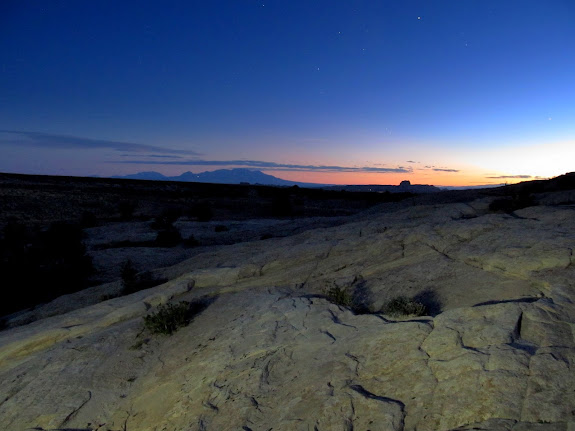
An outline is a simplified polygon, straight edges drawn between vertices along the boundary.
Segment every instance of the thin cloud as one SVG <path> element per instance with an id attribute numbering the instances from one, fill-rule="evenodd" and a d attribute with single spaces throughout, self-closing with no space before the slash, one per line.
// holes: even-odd
<path id="1" fill-rule="evenodd" d="M 510 175 L 506 176 L 490 176 L 484 178 L 493 179 L 525 179 L 534 178 L 530 175 Z"/>
<path id="2" fill-rule="evenodd" d="M 377 173 L 411 173 L 413 169 L 404 167 L 390 168 L 368 167 L 350 167 L 327 165 L 310 165 L 284 164 L 272 162 L 249 160 L 233 160 L 225 161 L 199 160 L 171 161 L 128 160 L 122 161 L 111 161 L 107 163 L 132 164 L 159 165 L 202 166 L 239 166 L 269 170 L 288 171 L 299 171 L 332 172 L 354 172 Z"/>
<path id="3" fill-rule="evenodd" d="M 170 155 L 162 155 L 150 154 L 148 155 L 140 155 L 140 157 L 156 158 L 160 158 L 162 159 L 166 158 L 171 159 L 180 159 L 184 158 L 182 156 Z M 132 157 L 135 155 L 133 154 L 122 154 L 119 156 L 124 157 Z"/>
<path id="4" fill-rule="evenodd" d="M 420 170 L 428 169 L 437 172 L 441 172 L 456 173 L 461 172 L 461 170 L 448 168 L 440 168 L 436 167 L 433 165 L 426 165 L 425 167 Z"/>
<path id="5" fill-rule="evenodd" d="M 461 171 L 460 170 L 452 169 L 437 168 L 433 168 L 432 170 L 438 172 L 452 172 L 456 173 Z"/>
<path id="6" fill-rule="evenodd" d="M 35 132 L 0 130 L 0 145 L 13 145 L 35 147 L 47 149 L 74 149 L 78 150 L 87 149 L 110 149 L 114 151 L 131 152 L 141 153 L 144 152 L 151 152 L 167 154 L 175 154 L 200 155 L 198 153 L 191 151 L 173 149 L 150 145 L 115 141 L 94 139 L 81 137 Z"/>
<path id="7" fill-rule="evenodd" d="M 409 160 L 405 162 L 408 163 L 420 163 L 415 161 Z"/>

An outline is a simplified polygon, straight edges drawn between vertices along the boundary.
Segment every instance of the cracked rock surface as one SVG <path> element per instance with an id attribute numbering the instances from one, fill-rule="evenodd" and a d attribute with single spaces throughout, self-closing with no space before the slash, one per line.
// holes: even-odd
<path id="1" fill-rule="evenodd" d="M 371 214 L 340 226 L 310 230 L 290 237 L 232 245 L 198 256 L 163 271 L 172 281 L 157 287 L 0 332 L 0 429 L 149 431 L 172 430 L 298 430 L 313 431 L 338 430 L 460 430 L 543 431 L 575 429 L 575 269 L 575 208 L 568 206 L 544 206 L 525 208 L 510 215 L 486 213 L 484 203 L 419 206 Z M 163 303 L 192 299 L 208 295 L 216 299 L 188 325 L 170 336 L 151 335 L 143 330 L 142 317 Z M 430 316 L 399 318 L 379 313 L 383 303 L 399 295 L 418 296 L 427 302 Z M 361 314 L 329 302 L 321 293 L 334 286 L 348 289 L 369 313 Z"/>

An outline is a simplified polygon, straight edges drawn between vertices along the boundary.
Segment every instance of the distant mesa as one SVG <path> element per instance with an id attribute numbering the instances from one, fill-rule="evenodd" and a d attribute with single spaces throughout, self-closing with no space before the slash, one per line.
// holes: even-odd
<path id="1" fill-rule="evenodd" d="M 370 192 L 378 192 L 403 193 L 407 192 L 412 193 L 431 193 L 440 192 L 441 189 L 432 185 L 422 185 L 418 184 L 412 185 L 410 181 L 404 179 L 398 186 L 392 185 L 357 185 L 335 186 L 325 187 L 326 189 L 335 190 Z"/>

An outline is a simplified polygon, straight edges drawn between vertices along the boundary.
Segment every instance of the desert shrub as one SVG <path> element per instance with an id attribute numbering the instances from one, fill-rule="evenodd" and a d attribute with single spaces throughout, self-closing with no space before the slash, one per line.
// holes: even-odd
<path id="1" fill-rule="evenodd" d="M 369 288 L 367 287 L 365 282 L 362 280 L 354 284 L 351 292 L 352 302 L 351 306 L 352 310 L 355 314 L 369 314 L 373 312 L 372 308 L 372 303 L 373 301 L 371 292 Z"/>
<path id="2" fill-rule="evenodd" d="M 337 305 L 344 306 L 351 306 L 353 303 L 352 295 L 349 293 L 348 289 L 343 287 L 333 286 L 325 291 L 325 295 L 328 300 L 333 303 Z"/>
<path id="3" fill-rule="evenodd" d="M 187 326 L 192 319 L 210 305 L 217 297 L 204 297 L 191 302 L 183 301 L 177 304 L 170 304 L 160 305 L 156 312 L 144 317 L 144 326 L 153 334 L 163 334 L 170 335 L 181 327 Z"/>
<path id="4" fill-rule="evenodd" d="M 325 298 L 337 305 L 347 307 L 355 314 L 370 314 L 374 312 L 371 307 L 372 301 L 371 292 L 363 280 L 355 280 L 351 286 L 342 287 L 336 286 L 324 290 Z"/>
<path id="5" fill-rule="evenodd" d="M 442 312 L 442 303 L 436 292 L 429 288 L 422 291 L 413 297 L 413 300 L 416 302 L 424 305 L 426 309 L 426 315 L 432 316 L 436 316 Z"/>
<path id="6" fill-rule="evenodd" d="M 425 315 L 427 311 L 425 305 L 411 298 L 404 296 L 398 296 L 385 304 L 382 308 L 383 313 L 395 316 L 407 316 L 411 315 L 416 316 L 421 316 Z"/>
<path id="7" fill-rule="evenodd" d="M 153 313 L 144 317 L 144 325 L 152 334 L 163 334 L 170 335 L 178 329 L 188 324 L 190 319 L 189 312 L 190 302 L 183 301 L 178 304 L 172 304 L 160 305 L 155 313 Z"/>

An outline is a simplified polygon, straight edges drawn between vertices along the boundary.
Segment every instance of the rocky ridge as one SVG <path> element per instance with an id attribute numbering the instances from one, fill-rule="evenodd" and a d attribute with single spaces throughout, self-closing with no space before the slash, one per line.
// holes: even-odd
<path id="1" fill-rule="evenodd" d="M 306 231 L 295 236 L 232 245 L 199 255 L 162 271 L 172 280 L 164 285 L 0 332 L 0 428 L 10 430 L 264 430 L 571 430 L 575 429 L 575 264 L 575 207 L 568 205 L 529 207 L 507 215 L 488 212 L 489 201 L 480 200 L 465 204 L 421 205 L 380 213 L 372 212 L 343 225 Z M 214 298 L 208 308 L 172 336 L 151 336 L 144 331 L 141 318 L 160 304 L 207 296 Z M 329 302 L 321 293 L 333 286 L 349 289 L 372 313 L 396 295 L 421 296 L 428 304 L 431 316 L 396 318 L 381 313 L 359 314 Z"/>

